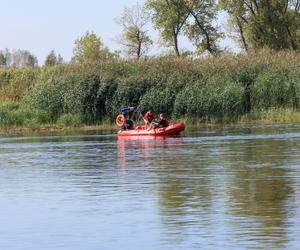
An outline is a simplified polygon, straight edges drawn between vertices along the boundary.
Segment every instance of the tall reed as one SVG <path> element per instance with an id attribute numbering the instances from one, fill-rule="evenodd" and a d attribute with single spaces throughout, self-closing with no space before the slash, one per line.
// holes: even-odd
<path id="1" fill-rule="evenodd" d="M 7 126 L 11 125 L 22 126 L 30 120 L 40 123 L 56 123 L 59 119 L 68 123 L 73 120 L 77 123 L 94 124 L 109 119 L 113 121 L 121 106 L 140 105 L 143 110 L 153 108 L 157 113 L 164 112 L 170 117 L 177 118 L 184 117 L 189 120 L 208 121 L 223 121 L 236 120 L 247 114 L 261 110 L 290 109 L 297 111 L 300 105 L 300 54 L 287 52 L 273 53 L 266 50 L 255 54 L 243 55 L 229 55 L 217 57 L 211 57 L 194 60 L 173 58 L 154 58 L 137 61 L 104 61 L 89 65 L 62 65 L 30 69 L 0 68 L 0 101 L 7 103 L 15 103 L 9 109 L 6 104 L 2 104 L 0 111 L 0 121 Z M 22 109 L 28 118 L 21 118 Z"/>

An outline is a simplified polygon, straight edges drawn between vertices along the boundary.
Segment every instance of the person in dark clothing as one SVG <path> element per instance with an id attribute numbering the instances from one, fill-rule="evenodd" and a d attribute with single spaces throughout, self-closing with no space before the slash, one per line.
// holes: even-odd
<path id="1" fill-rule="evenodd" d="M 133 121 L 129 118 L 127 118 L 125 114 L 123 114 L 125 118 L 125 123 L 122 127 L 122 130 L 130 130 L 134 129 L 134 125 Z"/>
<path id="2" fill-rule="evenodd" d="M 164 114 L 160 114 L 159 118 L 160 116 L 160 121 L 158 123 L 159 127 L 168 127 L 170 124 L 170 122 L 169 122 Z"/>
<path id="3" fill-rule="evenodd" d="M 148 129 L 163 128 L 168 127 L 170 124 L 170 122 L 169 122 L 164 114 L 160 114 L 160 119 L 157 123 L 157 121 L 152 121 L 150 125 L 150 128 Z"/>
<path id="4" fill-rule="evenodd" d="M 126 119 L 125 124 L 127 130 L 131 130 L 134 129 L 134 124 L 132 120 L 130 119 Z"/>

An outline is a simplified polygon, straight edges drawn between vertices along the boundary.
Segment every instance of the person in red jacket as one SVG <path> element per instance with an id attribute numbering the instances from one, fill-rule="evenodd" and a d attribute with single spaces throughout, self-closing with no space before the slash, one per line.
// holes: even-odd
<path id="1" fill-rule="evenodd" d="M 150 127 L 150 125 L 155 119 L 155 112 L 152 110 L 150 110 L 146 112 L 143 119 L 144 119 L 145 125 L 148 127 Z"/>

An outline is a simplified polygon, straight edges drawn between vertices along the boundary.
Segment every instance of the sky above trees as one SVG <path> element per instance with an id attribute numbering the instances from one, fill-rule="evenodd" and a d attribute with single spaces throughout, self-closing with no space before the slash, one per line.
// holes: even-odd
<path id="1" fill-rule="evenodd" d="M 126 6 L 130 6 L 136 4 L 136 2 L 143 4 L 144 0 L 116 0 L 110 1 L 88 0 L 53 0 L 49 1 L 31 0 L 9 0 L 11 1 L 0 0 L 2 12 L 0 18 L 1 23 L 0 28 L 1 37 L 0 42 L 0 51 L 6 48 L 11 49 L 24 49 L 28 50 L 38 57 L 39 63 L 43 63 L 47 55 L 53 50 L 62 55 L 66 61 L 70 60 L 73 53 L 74 43 L 76 39 L 87 31 L 93 31 L 100 37 L 105 45 L 112 51 L 122 49 L 117 40 L 117 36 L 121 34 L 122 28 L 117 23 L 115 19 L 120 16 Z M 156 31 L 149 27 L 149 34 L 154 41 L 154 45 L 157 44 L 158 36 Z M 189 49 L 191 44 L 183 39 L 180 46 L 184 49 Z M 221 43 L 226 46 L 232 47 L 236 46 L 228 39 Z M 221 24 L 225 22 L 225 15 L 219 18 Z M 158 48 L 150 50 L 150 53 L 155 53 Z"/>

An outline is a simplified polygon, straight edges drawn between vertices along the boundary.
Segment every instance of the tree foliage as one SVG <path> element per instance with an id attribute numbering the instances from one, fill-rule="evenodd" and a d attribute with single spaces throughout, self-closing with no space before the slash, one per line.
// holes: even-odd
<path id="1" fill-rule="evenodd" d="M 37 57 L 28 51 L 26 50 L 17 50 L 11 54 L 12 60 L 12 66 L 17 67 L 35 67 L 39 64 L 38 63 Z"/>
<path id="2" fill-rule="evenodd" d="M 76 39 L 75 43 L 75 47 L 73 51 L 73 56 L 72 60 L 73 62 L 82 63 L 92 63 L 96 62 L 100 60 L 105 60 L 110 59 L 111 55 L 109 51 L 104 45 L 101 40 L 101 38 L 97 36 L 94 32 L 86 32 L 83 36 Z"/>
<path id="3" fill-rule="evenodd" d="M 182 0 L 182 4 L 186 9 L 190 15 L 190 18 L 188 19 L 184 28 L 186 33 L 188 37 L 193 43 L 196 47 L 198 52 L 203 53 L 201 52 L 207 51 L 212 54 L 216 54 L 219 50 L 217 42 L 221 38 L 222 34 L 219 27 L 214 24 L 216 20 L 217 16 L 216 4 L 215 0 Z"/>
<path id="4" fill-rule="evenodd" d="M 31 53 L 27 50 L 23 50 L 19 49 L 18 50 L 10 51 L 7 49 L 3 50 L 5 51 L 0 51 L 0 66 L 15 67 L 19 68 L 28 67 L 37 67 L 38 65 L 38 61 L 36 56 Z"/>
<path id="5" fill-rule="evenodd" d="M 147 9 L 149 9 L 152 15 L 151 17 L 153 22 L 155 26 L 160 32 L 161 37 L 166 44 L 173 47 L 177 56 L 180 56 L 180 51 L 178 43 L 178 38 L 182 31 L 184 25 L 186 21 L 189 16 L 189 14 L 186 8 L 185 9 L 181 0 L 147 0 L 146 5 Z"/>
<path id="6" fill-rule="evenodd" d="M 300 32 L 300 15 L 299 10 L 300 0 L 243 0 L 221 0 L 219 3 L 221 8 L 227 11 L 231 16 L 231 20 L 238 29 L 240 34 L 240 41 L 242 41 L 246 50 L 248 49 L 249 45 L 254 49 L 264 48 L 268 48 L 276 50 L 286 49 L 297 50 L 299 49 Z"/>
<path id="7" fill-rule="evenodd" d="M 63 63 L 63 59 L 61 55 L 60 54 L 56 55 L 55 51 L 53 49 L 46 58 L 45 62 L 45 66 L 53 66 L 58 64 L 62 64 Z"/>
<path id="8" fill-rule="evenodd" d="M 215 0 L 148 0 L 146 3 L 147 8 L 151 10 L 152 14 L 152 21 L 154 22 L 155 26 L 160 32 L 163 39 L 166 43 L 171 44 L 174 48 L 176 55 L 180 55 L 178 43 L 178 38 L 182 33 L 183 29 L 190 40 L 196 47 L 198 51 L 202 53 L 207 50 L 210 54 L 215 54 L 218 50 L 217 42 L 221 35 L 217 26 L 213 24 L 216 20 L 217 14 Z"/>
<path id="9" fill-rule="evenodd" d="M 120 42 L 125 48 L 126 52 L 129 56 L 133 56 L 138 59 L 147 52 L 152 44 L 152 40 L 150 38 L 147 34 L 146 26 L 149 21 L 148 15 L 143 7 L 137 3 L 137 4 L 130 7 L 126 7 L 120 17 L 116 19 L 116 22 L 121 25 L 122 29 L 123 29 L 122 34 L 122 38 L 121 36 Z"/>
<path id="10" fill-rule="evenodd" d="M 2 66 L 6 66 L 6 58 L 5 54 L 1 51 L 0 52 L 0 68 Z"/>

